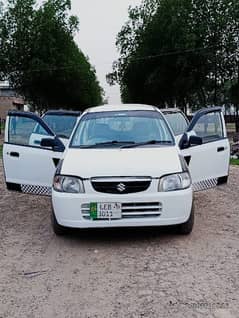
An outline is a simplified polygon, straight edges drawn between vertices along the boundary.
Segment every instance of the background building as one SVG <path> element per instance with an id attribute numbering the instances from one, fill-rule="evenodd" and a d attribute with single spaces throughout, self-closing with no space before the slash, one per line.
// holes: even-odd
<path id="1" fill-rule="evenodd" d="M 16 93 L 10 86 L 8 81 L 0 81 L 0 117 L 1 119 L 5 119 L 8 111 L 12 109 L 23 110 L 24 108 L 24 102 L 23 98 Z"/>

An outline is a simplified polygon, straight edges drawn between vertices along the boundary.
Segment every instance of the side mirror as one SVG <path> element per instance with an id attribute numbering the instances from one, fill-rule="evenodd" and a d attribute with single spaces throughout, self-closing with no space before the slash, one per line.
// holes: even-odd
<path id="1" fill-rule="evenodd" d="M 179 148 L 181 149 L 185 149 L 189 147 L 189 141 L 187 133 L 184 133 L 179 142 Z"/>
<path id="2" fill-rule="evenodd" d="M 53 151 L 58 152 L 63 152 L 65 149 L 65 147 L 61 141 L 57 138 L 51 139 L 53 138 L 43 138 L 41 141 L 40 145 L 43 147 L 48 147 L 52 148 Z"/>
<path id="3" fill-rule="evenodd" d="M 201 145 L 203 142 L 202 138 L 195 135 L 189 135 L 188 133 L 184 133 L 179 143 L 179 148 L 182 149 L 186 149 L 190 147 L 190 146 L 197 145 Z"/>
<path id="4" fill-rule="evenodd" d="M 189 137 L 189 147 L 193 145 L 202 145 L 203 141 L 201 137 L 195 136 L 193 136 L 193 135 Z"/>
<path id="5" fill-rule="evenodd" d="M 40 143 L 41 146 L 44 147 L 51 147 L 53 148 L 56 144 L 55 139 L 47 138 L 43 138 Z"/>

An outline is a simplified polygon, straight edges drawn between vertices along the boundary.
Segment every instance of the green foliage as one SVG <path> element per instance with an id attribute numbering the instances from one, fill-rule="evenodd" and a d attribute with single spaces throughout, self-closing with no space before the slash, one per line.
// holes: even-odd
<path id="1" fill-rule="evenodd" d="M 144 0 L 139 7 L 129 9 L 129 20 L 118 34 L 117 41 L 120 57 L 113 65 L 113 73 L 107 75 L 107 79 L 110 84 L 119 83 L 121 87 L 122 99 L 127 102 L 139 102 L 155 104 L 163 107 L 165 104 L 172 105 L 176 104 L 182 108 L 187 104 L 198 105 L 218 104 L 224 102 L 225 95 L 224 85 L 237 77 L 239 21 L 239 5 L 237 0 L 197 0 Z"/>
<path id="2" fill-rule="evenodd" d="M 74 34 L 78 29 L 79 22 L 77 17 L 68 15 L 72 5 L 70 0 L 47 0 L 41 7 L 36 8 L 36 0 L 9 0 L 7 8 L 2 13 L 1 23 L 4 27 L 0 37 L 4 50 L 3 59 L 1 56 L 1 71 L 19 93 L 23 94 L 30 103 L 36 108 L 40 110 L 51 108 L 57 108 L 61 107 L 75 109 L 83 109 L 92 105 L 99 105 L 102 101 L 102 91 L 96 78 L 95 70 L 91 66 L 87 59 L 77 46 L 73 38 Z"/>
<path id="3" fill-rule="evenodd" d="M 235 83 L 233 83 L 230 87 L 231 100 L 235 105 L 239 105 L 239 82 Z"/>
<path id="4" fill-rule="evenodd" d="M 238 165 L 239 167 L 239 159 L 230 159 L 230 164 L 233 165 Z"/>

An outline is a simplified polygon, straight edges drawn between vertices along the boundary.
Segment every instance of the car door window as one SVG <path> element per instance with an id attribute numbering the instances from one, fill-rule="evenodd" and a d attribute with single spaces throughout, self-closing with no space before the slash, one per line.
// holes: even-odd
<path id="1" fill-rule="evenodd" d="M 28 117 L 16 116 L 10 116 L 9 120 L 8 141 L 9 143 L 17 145 L 30 146 L 37 147 L 41 147 L 41 141 L 44 137 L 45 138 L 53 137 L 46 131 L 47 130 L 43 127 L 33 119 Z"/>
<path id="2" fill-rule="evenodd" d="M 173 131 L 175 136 L 182 135 L 186 130 L 188 126 L 188 122 L 184 116 L 181 112 L 172 112 L 170 113 L 164 113 L 164 115 Z"/>
<path id="3" fill-rule="evenodd" d="M 77 119 L 77 117 L 76 116 L 62 115 L 54 115 L 46 114 L 43 118 L 44 120 L 50 128 L 54 131 L 56 135 L 60 137 L 69 139 L 72 132 L 75 126 Z"/>
<path id="4" fill-rule="evenodd" d="M 220 112 L 211 112 L 213 113 L 208 113 L 199 118 L 193 129 L 196 135 L 202 138 L 204 144 L 205 143 L 215 141 L 216 141 L 223 138 L 224 134 L 223 133 L 223 127 Z"/>

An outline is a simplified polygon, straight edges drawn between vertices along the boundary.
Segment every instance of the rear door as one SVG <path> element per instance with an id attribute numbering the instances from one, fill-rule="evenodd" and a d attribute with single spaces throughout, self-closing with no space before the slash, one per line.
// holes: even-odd
<path id="1" fill-rule="evenodd" d="M 56 167 L 63 154 L 64 148 L 63 144 L 59 140 L 59 146 L 53 149 L 49 147 L 41 147 L 41 140 L 44 138 L 56 139 L 55 135 L 42 119 L 33 113 L 11 111 L 8 115 L 5 128 L 5 139 L 3 149 L 3 160 L 6 184 L 8 189 L 28 193 L 44 195 L 51 195 L 51 190 L 52 182 Z"/>
<path id="2" fill-rule="evenodd" d="M 221 107 L 214 107 L 212 108 L 202 109 L 195 115 L 187 130 L 187 134 L 188 136 L 192 135 L 197 136 L 202 138 L 202 145 L 188 145 L 183 142 L 185 135 L 182 138 L 179 145 L 182 153 L 188 164 L 192 179 L 194 190 L 202 190 L 210 188 L 223 183 L 226 183 L 229 175 L 230 151 L 230 145 L 227 136 L 226 127 Z"/>

